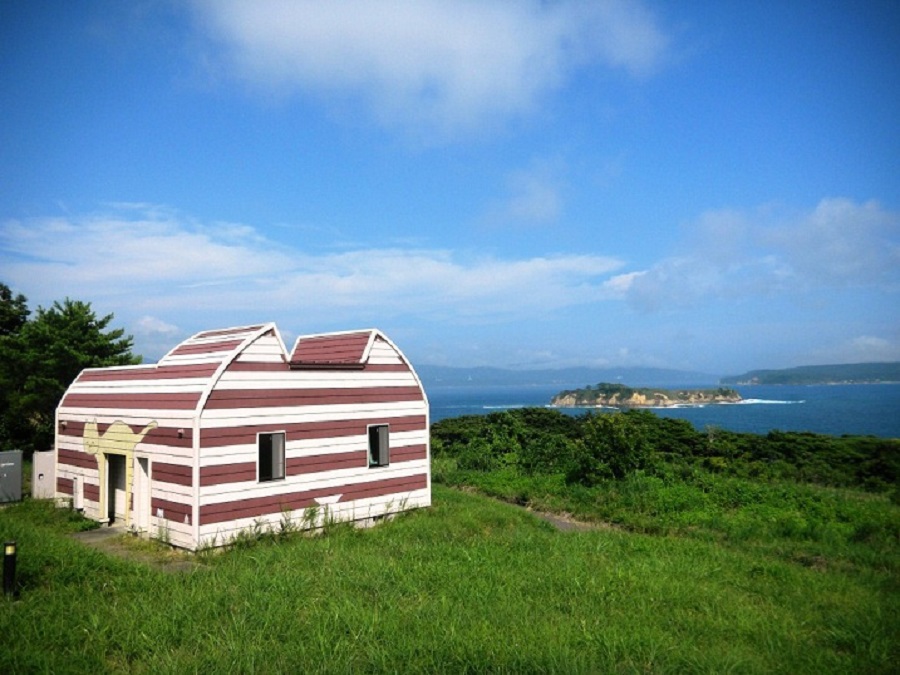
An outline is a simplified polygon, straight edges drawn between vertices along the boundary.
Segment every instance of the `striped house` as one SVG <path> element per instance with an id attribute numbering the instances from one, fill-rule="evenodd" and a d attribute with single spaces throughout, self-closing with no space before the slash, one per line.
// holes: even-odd
<path id="1" fill-rule="evenodd" d="M 302 336 L 289 354 L 274 324 L 200 332 L 174 348 L 156 364 L 84 370 L 67 390 L 56 412 L 57 495 L 101 523 L 118 523 L 189 550 L 221 545 L 238 532 L 260 526 L 278 528 L 290 517 L 292 524 L 309 527 L 328 519 L 368 522 L 406 509 L 430 505 L 429 407 L 422 384 L 408 360 L 386 336 L 376 329 Z"/>

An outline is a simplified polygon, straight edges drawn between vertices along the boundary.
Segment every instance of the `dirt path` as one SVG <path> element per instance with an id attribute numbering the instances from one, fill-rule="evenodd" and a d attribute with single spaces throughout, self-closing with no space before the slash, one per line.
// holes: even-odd
<path id="1" fill-rule="evenodd" d="M 527 512 L 539 519 L 550 524 L 560 531 L 570 532 L 577 531 L 604 530 L 616 530 L 620 529 L 617 525 L 606 522 L 594 522 L 580 521 L 570 514 L 566 513 L 554 513 L 535 510 L 528 506 L 500 499 L 486 494 L 473 487 L 464 485 L 454 487 L 453 489 L 482 496 Z"/>
<path id="2" fill-rule="evenodd" d="M 614 526 L 604 523 L 591 523 L 577 520 L 570 516 L 565 514 L 556 514 L 531 510 L 527 507 L 518 507 L 527 511 L 536 517 L 551 524 L 557 529 L 561 531 L 586 531 L 600 529 L 612 529 Z"/>
<path id="3" fill-rule="evenodd" d="M 107 554 L 127 560 L 144 564 L 166 572 L 187 572 L 203 566 L 189 553 L 176 551 L 166 546 L 135 537 L 129 533 L 122 527 L 101 527 L 95 529 L 71 534 L 73 539 Z"/>

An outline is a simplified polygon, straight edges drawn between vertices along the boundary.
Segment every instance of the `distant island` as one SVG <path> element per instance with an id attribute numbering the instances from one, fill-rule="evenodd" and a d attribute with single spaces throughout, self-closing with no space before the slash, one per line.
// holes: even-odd
<path id="1" fill-rule="evenodd" d="M 600 384 L 579 389 L 563 391 L 552 398 L 550 405 L 556 407 L 604 407 L 629 408 L 669 407 L 729 403 L 737 403 L 743 399 L 735 390 L 724 387 L 713 389 L 685 389 L 671 390 L 655 388 L 632 388 L 621 384 L 601 383 Z"/>
<path id="2" fill-rule="evenodd" d="M 720 380 L 720 384 L 747 385 L 775 385 L 866 384 L 900 382 L 900 362 L 881 362 L 875 363 L 844 364 L 804 366 L 785 369 L 755 370 L 740 375 L 725 377 Z"/>

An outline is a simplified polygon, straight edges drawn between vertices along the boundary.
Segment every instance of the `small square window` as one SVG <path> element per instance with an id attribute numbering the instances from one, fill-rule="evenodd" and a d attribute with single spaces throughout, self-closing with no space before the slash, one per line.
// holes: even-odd
<path id="1" fill-rule="evenodd" d="M 258 473 L 259 481 L 271 481 L 285 478 L 285 433 L 281 433 L 261 433 L 258 437 Z"/>
<path id="2" fill-rule="evenodd" d="M 372 425 L 368 427 L 368 454 L 370 467 L 385 466 L 389 465 L 389 425 L 384 424 L 380 425 Z"/>

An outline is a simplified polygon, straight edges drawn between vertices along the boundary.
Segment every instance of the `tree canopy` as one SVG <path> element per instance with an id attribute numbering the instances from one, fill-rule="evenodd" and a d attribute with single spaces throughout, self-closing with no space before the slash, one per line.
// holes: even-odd
<path id="1" fill-rule="evenodd" d="M 108 328 L 115 315 L 111 314 L 98 318 L 89 303 L 70 299 L 55 301 L 50 308 L 39 307 L 31 319 L 24 295 L 16 295 L 4 284 L 0 283 L 0 400 L 3 406 L 0 418 L 0 445 L 5 448 L 18 448 L 27 451 L 52 447 L 54 412 L 65 390 L 84 368 L 136 364 L 142 359 L 132 354 L 133 338 L 120 328 Z"/>
<path id="2" fill-rule="evenodd" d="M 900 474 L 900 440 L 863 436 L 831 436 L 801 432 L 783 432 L 774 430 L 765 435 L 735 432 L 711 427 L 699 431 L 685 420 L 657 416 L 650 411 L 604 412 L 571 416 L 557 410 L 526 408 L 439 420 L 431 426 L 432 456 L 438 463 L 437 473 L 451 469 L 460 476 L 504 472 L 507 476 L 554 476 L 562 483 L 590 488 L 605 484 L 610 488 L 638 472 L 672 482 L 691 477 L 719 474 L 757 480 L 787 480 L 839 487 L 856 487 L 877 492 L 891 492 L 900 500 L 897 487 Z"/>
<path id="3" fill-rule="evenodd" d="M 30 312 L 27 307 L 27 301 L 24 295 L 18 294 L 14 296 L 10 288 L 0 282 L 0 337 L 6 336 L 18 332 L 26 322 Z"/>

